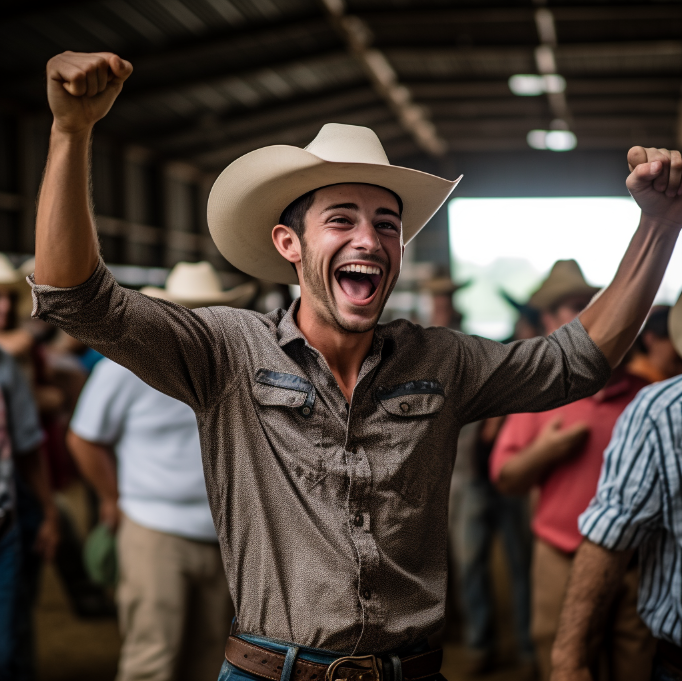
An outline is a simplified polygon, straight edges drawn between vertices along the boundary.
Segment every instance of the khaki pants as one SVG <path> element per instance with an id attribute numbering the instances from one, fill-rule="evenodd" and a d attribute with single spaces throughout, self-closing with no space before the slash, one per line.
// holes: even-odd
<path id="1" fill-rule="evenodd" d="M 123 642 L 116 681 L 216 681 L 224 658 L 223 648 L 230 628 L 233 611 L 217 543 L 195 541 L 145 528 L 123 516 L 118 534 L 118 552 L 120 579 L 117 589 L 119 621 Z"/>
<path id="2" fill-rule="evenodd" d="M 635 568 L 628 570 L 614 600 L 602 637 L 592 642 L 592 655 L 595 660 L 595 679 L 614 681 L 645 681 L 651 677 L 652 663 L 655 652 L 655 641 L 637 613 L 638 572 Z M 551 670 L 551 651 L 555 638 L 572 564 L 572 556 L 559 551 L 541 540 L 535 539 L 532 572 L 532 600 L 531 633 L 534 644 L 541 680 L 548 681 Z"/>

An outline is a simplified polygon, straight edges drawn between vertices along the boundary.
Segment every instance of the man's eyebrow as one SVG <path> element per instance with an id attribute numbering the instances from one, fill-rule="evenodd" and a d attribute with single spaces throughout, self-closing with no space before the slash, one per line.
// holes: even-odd
<path id="1" fill-rule="evenodd" d="M 323 213 L 339 209 L 359 210 L 358 204 L 352 203 L 344 203 L 342 204 L 337 204 L 329 206 L 322 211 Z M 395 217 L 401 220 L 400 214 L 393 210 L 385 207 L 381 207 L 376 210 L 376 215 L 390 215 Z"/>
<path id="2" fill-rule="evenodd" d="M 329 206 L 321 212 L 328 212 L 333 210 L 340 209 L 359 210 L 358 205 L 353 203 L 345 203 L 341 204 L 337 204 Z"/>
<path id="3" fill-rule="evenodd" d="M 382 208 L 378 208 L 376 212 L 376 215 L 390 215 L 395 217 L 401 220 L 401 215 L 395 211 L 391 209 L 383 207 Z"/>

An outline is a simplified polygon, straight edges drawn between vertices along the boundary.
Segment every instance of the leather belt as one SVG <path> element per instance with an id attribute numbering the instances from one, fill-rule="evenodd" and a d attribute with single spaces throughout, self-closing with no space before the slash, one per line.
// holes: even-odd
<path id="1" fill-rule="evenodd" d="M 657 642 L 657 654 L 658 658 L 674 669 L 677 673 L 682 673 L 682 648 L 665 640 L 659 639 Z"/>
<path id="2" fill-rule="evenodd" d="M 291 674 L 291 681 L 333 681 L 337 679 L 352 681 L 381 681 L 381 660 L 372 654 L 364 656 L 351 656 L 339 658 L 329 665 L 296 658 Z M 286 655 L 251 643 L 235 636 L 229 636 L 225 648 L 225 658 L 232 665 L 242 670 L 272 681 L 280 681 L 281 672 Z M 405 681 L 415 681 L 436 675 L 440 670 L 442 662 L 442 649 L 427 652 L 401 658 L 402 676 Z"/>

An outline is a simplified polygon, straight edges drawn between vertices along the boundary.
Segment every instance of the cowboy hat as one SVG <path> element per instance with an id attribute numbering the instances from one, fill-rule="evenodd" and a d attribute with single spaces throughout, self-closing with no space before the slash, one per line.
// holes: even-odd
<path id="1" fill-rule="evenodd" d="M 682 294 L 680 296 L 675 304 L 670 310 L 668 317 L 668 325 L 669 337 L 677 353 L 682 357 Z"/>
<path id="2" fill-rule="evenodd" d="M 30 287 L 26 281 L 22 269 L 18 269 L 14 267 L 8 257 L 4 254 L 0 252 L 0 286 L 15 292 L 17 296 L 17 308 L 16 313 L 19 320 L 25 319 L 30 316 L 32 307 L 32 299 Z"/>
<path id="3" fill-rule="evenodd" d="M 572 260 L 559 260 L 553 266 L 550 273 L 540 286 L 531 296 L 528 302 L 529 306 L 541 311 L 549 310 L 557 305 L 566 297 L 582 295 L 593 296 L 600 291 L 599 287 L 592 286 L 587 283 L 577 262 Z"/>
<path id="4" fill-rule="evenodd" d="M 421 283 L 420 288 L 423 292 L 432 294 L 433 295 L 451 295 L 463 288 L 467 287 L 473 283 L 471 279 L 461 282 L 455 282 L 448 276 L 440 276 Z"/>
<path id="5" fill-rule="evenodd" d="M 252 281 L 223 292 L 217 272 L 210 263 L 203 261 L 198 263 L 178 262 L 169 274 L 164 288 L 150 286 L 142 287 L 141 292 L 149 296 L 174 302 L 191 308 L 214 305 L 222 305 L 239 308 L 243 307 L 249 303 L 256 294 L 257 284 Z"/>
<path id="6" fill-rule="evenodd" d="M 272 242 L 271 233 L 285 208 L 294 200 L 310 191 L 334 184 L 351 183 L 373 184 L 390 190 L 399 196 L 403 204 L 403 237 L 406 244 L 416 235 L 449 196 L 461 178 L 453 182 L 420 171 L 391 165 L 376 134 L 367 127 L 331 123 L 323 126 L 314 140 L 304 149 L 286 145 L 269 146 L 250 152 L 231 163 L 216 180 L 209 196 L 207 213 L 210 232 L 219 250 L 238 269 L 258 278 L 285 284 L 298 284 L 297 277 L 289 262 L 280 255 Z"/>
<path id="7" fill-rule="evenodd" d="M 15 287 L 19 284 L 23 283 L 23 278 L 21 272 L 14 267 L 8 257 L 4 254 L 0 252 L 0 285 Z"/>

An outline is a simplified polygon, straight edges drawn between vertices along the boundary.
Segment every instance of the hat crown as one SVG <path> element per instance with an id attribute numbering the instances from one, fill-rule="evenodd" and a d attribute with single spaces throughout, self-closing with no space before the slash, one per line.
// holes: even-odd
<path id="1" fill-rule="evenodd" d="M 326 161 L 344 163 L 364 163 L 382 165 L 390 165 L 382 145 L 376 133 L 367 127 L 334 123 L 330 123 L 323 126 L 313 141 L 304 149 Z"/>
<path id="2" fill-rule="evenodd" d="M 165 287 L 168 293 L 175 296 L 184 297 L 200 296 L 210 294 L 218 294 L 222 292 L 220 280 L 217 273 L 210 263 L 203 261 L 198 263 L 178 262 L 168 276 Z"/>
<path id="3" fill-rule="evenodd" d="M 586 286 L 587 282 L 578 263 L 573 259 L 567 260 L 559 260 L 553 266 L 545 282 L 546 283 L 556 283 L 560 282 L 565 285 L 569 285 L 575 283 L 578 288 Z"/>
<path id="4" fill-rule="evenodd" d="M 20 272 L 13 267 L 9 259 L 4 254 L 0 253 L 0 284 L 14 284 L 19 282 L 22 278 Z"/>

